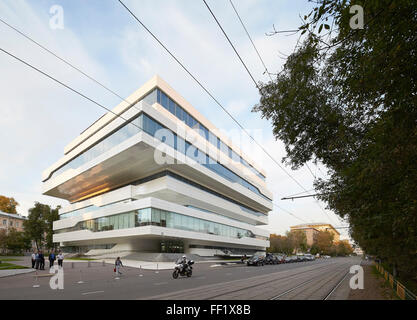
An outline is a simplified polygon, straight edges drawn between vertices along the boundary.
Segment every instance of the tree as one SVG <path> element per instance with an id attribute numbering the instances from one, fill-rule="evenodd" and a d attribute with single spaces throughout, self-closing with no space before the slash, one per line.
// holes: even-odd
<path id="1" fill-rule="evenodd" d="M 333 244 L 333 240 L 334 236 L 328 231 L 321 232 L 317 235 L 317 241 L 316 245 L 318 249 L 320 254 L 329 255 L 331 254 Z"/>
<path id="2" fill-rule="evenodd" d="M 417 56 L 417 2 L 409 0 L 377 0 L 357 1 L 364 9 L 366 23 L 363 29 L 351 29 L 350 1 L 338 0 L 318 0 L 313 11 L 304 17 L 304 22 L 300 29 L 305 35 L 304 41 L 287 60 L 283 70 L 277 76 L 275 81 L 260 85 L 261 100 L 254 110 L 261 113 L 263 117 L 272 121 L 274 136 L 284 142 L 287 154 L 284 160 L 294 168 L 299 168 L 309 161 L 323 163 L 328 169 L 328 180 L 318 179 L 314 183 L 320 199 L 327 202 L 328 208 L 349 221 L 351 237 L 368 253 L 376 255 L 398 269 L 405 277 L 412 278 L 417 272 L 417 195 L 415 191 L 417 179 Z M 334 28 L 330 27 L 327 21 L 331 21 Z M 320 33 L 326 29 L 326 37 Z"/>
<path id="3" fill-rule="evenodd" d="M 57 220 L 59 220 L 59 213 L 60 206 L 59 206 L 54 209 L 50 209 L 50 211 L 46 213 L 45 220 L 46 236 L 45 238 L 46 242 L 46 246 L 51 249 L 56 247 L 56 244 L 53 243 L 53 222 Z"/>
<path id="4" fill-rule="evenodd" d="M 0 253 L 4 253 L 3 254 L 7 253 L 7 233 L 5 229 L 0 229 Z"/>
<path id="5" fill-rule="evenodd" d="M 17 201 L 13 198 L 0 195 L 0 211 L 7 213 L 17 214 L 16 207 L 19 205 Z"/>
<path id="6" fill-rule="evenodd" d="M 296 251 L 306 251 L 307 247 L 307 243 L 306 234 L 302 231 L 298 230 L 294 230 L 296 231 L 287 232 L 287 237 L 289 238 L 291 245 L 292 249 Z"/>
<path id="7" fill-rule="evenodd" d="M 345 240 L 341 240 L 333 246 L 334 248 L 332 251 L 338 256 L 345 256 L 349 255 L 353 253 L 353 249 L 349 243 L 349 242 Z"/>
<path id="8" fill-rule="evenodd" d="M 27 250 L 31 248 L 31 240 L 26 237 L 25 236 L 24 232 L 20 232 L 13 228 L 11 228 L 8 233 L 6 239 L 6 246 L 7 250 L 11 252 L 11 253 L 20 254 L 25 250 Z"/>
<path id="9" fill-rule="evenodd" d="M 24 221 L 24 226 L 25 232 L 30 239 L 34 240 L 36 246 L 38 250 L 45 245 L 48 248 L 54 248 L 54 244 L 52 240 L 53 234 L 52 226 L 54 221 L 59 219 L 58 211 L 60 207 L 53 209 L 48 205 L 35 202 L 35 206 L 29 210 L 28 220 Z"/>
<path id="10" fill-rule="evenodd" d="M 291 254 L 294 250 L 294 248 L 290 240 L 287 236 L 283 236 L 274 234 L 270 234 L 270 247 L 268 248 L 268 252 L 275 253 L 283 253 L 287 255 Z"/>
<path id="11" fill-rule="evenodd" d="M 313 255 L 315 255 L 321 252 L 320 251 L 320 250 L 318 246 L 316 245 L 318 244 L 313 244 L 310 249 L 310 253 Z"/>

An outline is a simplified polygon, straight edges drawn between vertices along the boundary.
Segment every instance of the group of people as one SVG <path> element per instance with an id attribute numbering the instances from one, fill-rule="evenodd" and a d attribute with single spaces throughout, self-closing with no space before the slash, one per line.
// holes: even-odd
<path id="1" fill-rule="evenodd" d="M 33 252 L 31 257 L 32 267 L 33 268 L 41 270 L 45 270 L 45 258 L 43 253 L 42 250 L 40 250 L 35 253 L 36 252 Z M 60 250 L 57 256 L 54 250 L 52 250 L 49 254 L 48 258 L 49 262 L 49 268 L 52 268 L 52 265 L 53 267 L 56 259 L 58 262 L 58 266 L 61 267 L 63 266 L 64 255 Z"/>

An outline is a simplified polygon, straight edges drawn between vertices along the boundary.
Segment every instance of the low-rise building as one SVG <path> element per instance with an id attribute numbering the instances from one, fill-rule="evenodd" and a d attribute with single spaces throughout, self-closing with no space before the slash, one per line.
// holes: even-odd
<path id="1" fill-rule="evenodd" d="M 311 246 L 317 241 L 317 237 L 320 231 L 314 228 L 305 226 L 306 227 L 302 227 L 292 226 L 294 227 L 289 227 L 291 228 L 291 232 L 297 231 L 301 231 L 305 234 L 307 242 L 307 246 Z"/>
<path id="2" fill-rule="evenodd" d="M 319 232 L 326 232 L 326 231 L 330 232 L 333 236 L 333 243 L 339 242 L 340 240 L 340 234 L 331 224 L 325 223 L 311 223 L 309 224 L 302 224 L 290 227 L 291 232 L 296 231 L 301 231 L 305 233 L 307 240 L 307 246 L 309 246 L 313 245 L 316 241 Z"/>
<path id="3" fill-rule="evenodd" d="M 16 230 L 21 232 L 25 230 L 24 229 L 23 222 L 28 219 L 27 218 L 18 214 L 5 213 L 5 212 L 0 211 L 0 230 L 6 230 L 7 232 L 12 228 L 16 229 Z"/>

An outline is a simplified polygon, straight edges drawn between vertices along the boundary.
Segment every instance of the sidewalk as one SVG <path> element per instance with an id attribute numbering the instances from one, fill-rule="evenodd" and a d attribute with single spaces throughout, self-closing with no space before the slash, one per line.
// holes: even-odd
<path id="1" fill-rule="evenodd" d="M 145 270 L 167 270 L 172 269 L 176 266 L 174 262 L 156 262 L 142 261 L 130 260 L 122 259 L 123 266 L 137 268 L 141 268 Z M 110 260 L 111 259 L 104 259 L 105 263 L 109 264 L 113 264 L 115 263 L 114 259 Z"/>
<path id="2" fill-rule="evenodd" d="M 368 261 L 364 263 L 363 262 L 362 266 L 364 270 L 364 290 L 355 289 L 357 290 L 350 290 L 348 300 L 396 300 L 395 296 L 391 288 L 385 285 L 385 281 L 382 277 L 377 275 L 374 271 L 374 265 L 372 261 Z"/>
<path id="3" fill-rule="evenodd" d="M 5 277 L 12 276 L 20 274 L 24 274 L 28 273 L 33 272 L 36 270 L 34 269 L 9 269 L 7 270 L 0 270 L 0 278 Z"/>

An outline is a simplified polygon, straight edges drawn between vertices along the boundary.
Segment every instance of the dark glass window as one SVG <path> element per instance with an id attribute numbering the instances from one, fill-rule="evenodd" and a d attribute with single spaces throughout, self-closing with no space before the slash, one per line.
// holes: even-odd
<path id="1" fill-rule="evenodd" d="M 174 116 L 176 113 L 176 104 L 173 100 L 169 99 L 169 110 Z"/>

